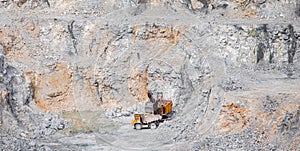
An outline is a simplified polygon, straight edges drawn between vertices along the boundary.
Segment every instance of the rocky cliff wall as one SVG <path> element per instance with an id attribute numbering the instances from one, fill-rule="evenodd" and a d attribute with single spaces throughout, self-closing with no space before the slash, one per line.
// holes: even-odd
<path id="1" fill-rule="evenodd" d="M 17 147 L 7 145 L 11 140 L 21 141 L 51 135 L 69 123 L 50 113 L 61 115 L 66 112 L 103 111 L 107 117 L 119 117 L 142 111 L 148 90 L 155 92 L 164 92 L 164 97 L 173 100 L 176 116 L 170 123 L 162 126 L 161 132 L 173 131 L 172 138 L 175 143 L 190 142 L 190 150 L 205 149 L 235 149 L 264 148 L 297 149 L 299 113 L 299 83 L 300 47 L 299 2 L 295 0 L 279 1 L 262 0 L 258 1 L 244 0 L 209 1 L 205 0 L 164 0 L 156 1 L 128 0 L 100 1 L 35 1 L 31 0 L 19 1 L 1 0 L 0 4 L 1 18 L 0 22 L 1 82 L 1 121 L 3 130 L 13 131 L 22 128 L 14 133 L 0 135 L 7 140 L 2 142 L 8 149 L 23 147 L 30 148 L 30 140 Z M 22 135 L 22 138 L 12 138 L 13 134 Z M 233 138 L 239 138 L 245 142 L 240 142 Z M 38 121 L 47 121 L 40 125 Z M 33 140 L 32 148 L 36 147 Z M 15 128 L 8 127 L 13 124 Z"/>
<path id="2" fill-rule="evenodd" d="M 257 25 L 248 25 L 231 22 L 221 24 L 216 21 L 201 23 L 193 22 L 189 24 L 180 22 L 167 25 L 165 20 L 151 23 L 144 23 L 142 18 L 133 24 L 129 20 L 121 24 L 112 22 L 74 20 L 66 20 L 56 17 L 42 21 L 24 18 L 21 27 L 13 25 L 5 27 L 1 30 L 1 45 L 7 58 L 20 69 L 24 72 L 33 85 L 37 106 L 56 112 L 63 110 L 84 110 L 97 109 L 97 103 L 106 103 L 129 107 L 136 101 L 140 102 L 147 99 L 147 90 L 159 88 L 171 93 L 165 96 L 176 100 L 175 92 L 181 90 L 183 71 L 187 68 L 189 79 L 195 81 L 209 73 L 212 67 L 207 60 L 210 56 L 218 56 L 233 67 L 237 67 L 241 65 L 252 66 L 259 64 L 269 65 L 275 68 L 282 68 L 287 65 L 299 65 L 299 26 L 288 23 L 278 25 L 273 23 Z M 130 104 L 121 104 L 126 101 Z M 98 86 L 93 85 L 97 82 Z"/>

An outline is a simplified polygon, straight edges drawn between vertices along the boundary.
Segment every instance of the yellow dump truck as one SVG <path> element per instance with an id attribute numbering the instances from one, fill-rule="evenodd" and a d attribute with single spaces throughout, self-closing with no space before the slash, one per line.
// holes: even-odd
<path id="1" fill-rule="evenodd" d="M 151 92 L 148 93 L 149 99 L 149 101 L 145 103 L 145 110 L 146 114 L 134 114 L 134 119 L 132 120 L 132 124 L 133 128 L 138 130 L 146 127 L 147 128 L 155 129 L 159 124 L 161 122 L 169 118 L 172 114 L 172 109 L 173 103 L 172 105 L 172 100 L 164 100 L 162 96 L 162 93 L 157 93 L 160 94 L 160 98 L 158 95 L 157 99 L 154 99 Z"/>
<path id="2" fill-rule="evenodd" d="M 132 121 L 132 125 L 134 129 L 139 130 L 143 128 L 148 128 L 153 129 L 157 128 L 157 125 L 158 127 L 160 120 L 163 118 L 159 115 L 149 114 L 134 114 L 134 119 Z"/>

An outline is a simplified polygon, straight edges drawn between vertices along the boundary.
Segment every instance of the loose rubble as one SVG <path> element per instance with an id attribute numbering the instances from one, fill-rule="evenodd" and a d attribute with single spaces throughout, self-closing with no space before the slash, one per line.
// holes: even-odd
<path id="1" fill-rule="evenodd" d="M 300 28 L 299 19 L 300 5 L 297 0 L 279 1 L 252 0 L 125 0 L 67 1 L 39 0 L 0 0 L 0 142 L 1 150 L 160 150 L 299 150 L 299 120 L 300 108 L 299 103 L 300 51 Z M 143 112 L 149 89 L 154 93 L 163 92 L 164 98 L 173 100 L 173 113 L 170 119 L 160 124 L 156 130 L 134 131 L 130 124 L 133 114 Z"/>

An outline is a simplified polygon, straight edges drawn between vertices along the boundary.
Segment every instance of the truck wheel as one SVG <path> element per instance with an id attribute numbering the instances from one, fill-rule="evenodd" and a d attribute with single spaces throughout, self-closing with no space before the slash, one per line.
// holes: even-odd
<path id="1" fill-rule="evenodd" d="M 151 123 L 150 126 L 151 129 L 156 129 L 157 127 L 156 123 Z"/>
<path id="2" fill-rule="evenodd" d="M 140 123 L 136 123 L 134 126 L 135 129 L 137 130 L 141 130 L 142 126 Z"/>

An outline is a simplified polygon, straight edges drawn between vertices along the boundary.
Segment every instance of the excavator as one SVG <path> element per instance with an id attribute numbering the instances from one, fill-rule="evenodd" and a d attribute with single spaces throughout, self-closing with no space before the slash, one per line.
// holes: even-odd
<path id="1" fill-rule="evenodd" d="M 148 100 L 145 104 L 145 113 L 138 114 L 134 114 L 134 118 L 131 123 L 134 129 L 139 130 L 143 128 L 145 128 L 156 129 L 159 125 L 159 123 L 164 121 L 165 120 L 170 118 L 172 114 L 172 100 L 164 100 L 163 98 L 163 94 L 162 92 L 158 92 L 157 95 L 157 99 L 154 99 L 153 94 L 150 90 L 148 93 L 149 102 Z"/>

